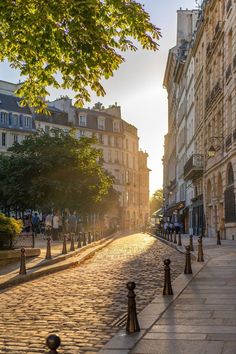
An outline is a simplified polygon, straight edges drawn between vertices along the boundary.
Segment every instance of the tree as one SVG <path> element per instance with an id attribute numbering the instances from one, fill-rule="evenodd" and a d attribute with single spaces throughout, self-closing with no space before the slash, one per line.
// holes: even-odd
<path id="1" fill-rule="evenodd" d="M 161 208 L 162 208 L 163 204 L 163 189 L 157 189 L 153 194 L 150 201 L 150 213 L 152 216 L 153 212 L 154 212 Z"/>
<path id="2" fill-rule="evenodd" d="M 19 69 L 20 73 L 25 76 L 26 80 L 21 87 L 17 90 L 17 94 L 22 98 L 22 105 L 38 106 L 41 110 L 47 108 L 44 99 L 48 94 L 46 86 L 52 86 L 56 88 L 70 88 L 76 92 L 76 105 L 81 105 L 86 101 L 90 101 L 89 87 L 99 95 L 106 94 L 99 81 L 104 77 L 108 79 L 124 60 L 120 52 L 130 50 L 137 50 L 134 40 L 146 49 L 158 50 L 158 40 L 160 36 L 160 29 L 151 23 L 149 15 L 141 4 L 133 0 L 12 0 L 10 1 L 0 1 L 0 11 L 1 15 L 0 24 L 0 60 L 8 60 L 12 68 Z M 59 79 L 55 76 L 59 72 Z"/>
<path id="3" fill-rule="evenodd" d="M 112 187 L 112 180 L 99 162 L 100 152 L 91 145 L 95 143 L 94 139 L 84 137 L 79 140 L 74 136 L 74 132 L 66 133 L 61 130 L 55 129 L 49 134 L 41 131 L 34 135 L 29 136 L 20 144 L 15 144 L 9 151 L 11 156 L 0 156 L 0 193 L 5 207 L 18 207 L 23 210 L 28 208 L 35 209 L 58 208 L 69 208 L 83 212 L 87 212 L 103 199 Z"/>

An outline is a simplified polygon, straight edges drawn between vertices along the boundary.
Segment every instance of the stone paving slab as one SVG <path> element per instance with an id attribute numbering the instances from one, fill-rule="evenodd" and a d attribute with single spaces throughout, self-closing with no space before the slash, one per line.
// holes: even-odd
<path id="1" fill-rule="evenodd" d="M 236 354 L 236 295 L 236 242 L 232 241 L 222 241 L 222 246 L 216 246 L 216 239 L 203 239 L 205 262 L 193 264 L 193 275 L 185 275 L 183 274 L 176 279 L 174 286 L 176 290 L 173 297 L 159 297 L 154 299 L 151 304 L 138 315 L 141 320 L 143 315 L 156 311 L 156 322 L 146 329 L 144 336 L 136 343 L 129 353 L 136 354 L 168 354 L 172 353 L 177 354 Z M 182 248 L 172 244 L 170 245 L 182 252 L 189 241 L 188 237 L 182 237 L 182 243 Z M 195 259 L 197 247 L 196 246 L 196 238 L 194 239 Z M 161 306 L 156 308 L 151 306 L 154 304 Z"/>

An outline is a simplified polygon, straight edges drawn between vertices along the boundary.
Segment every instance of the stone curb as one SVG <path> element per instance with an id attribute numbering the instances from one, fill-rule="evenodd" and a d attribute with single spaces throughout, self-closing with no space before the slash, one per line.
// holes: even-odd
<path id="1" fill-rule="evenodd" d="M 92 257 L 96 252 L 104 248 L 117 239 L 124 235 L 112 235 L 108 240 L 104 239 L 100 240 L 98 245 L 92 244 L 87 245 L 87 250 L 93 246 L 94 246 L 92 250 L 83 256 L 79 259 L 75 260 L 70 260 L 72 261 L 59 265 L 53 266 L 53 264 L 49 265 L 48 264 L 43 266 L 42 269 L 36 269 L 41 267 L 33 267 L 26 270 L 29 271 L 35 270 L 35 271 L 31 273 L 27 273 L 26 275 L 17 275 L 13 278 L 8 280 L 5 282 L 0 284 L 0 290 L 8 289 L 8 288 L 36 279 L 40 277 L 58 272 L 67 269 L 71 267 L 80 265 L 85 261 Z M 86 248 L 82 248 L 70 254 L 69 254 L 70 258 L 77 255 L 81 249 L 86 250 Z"/>
<path id="2" fill-rule="evenodd" d="M 148 305 L 138 314 L 138 318 L 140 326 L 140 332 L 132 334 L 127 334 L 124 329 L 117 331 L 119 332 L 106 343 L 106 345 L 97 353 L 104 354 L 128 354 L 141 339 L 147 334 L 150 329 L 160 318 L 167 310 L 172 303 L 179 297 L 189 284 L 207 264 L 211 257 L 207 257 L 206 261 L 201 263 L 195 262 L 192 265 L 193 274 L 185 275 L 187 274 L 182 273 L 176 278 L 172 285 L 174 296 L 164 296 L 160 295 L 156 296 L 152 302 Z M 182 253 L 185 253 L 175 245 L 157 236 L 152 234 L 148 234 L 154 237 L 161 241 L 166 241 L 165 243 L 175 249 Z"/>
<path id="3" fill-rule="evenodd" d="M 61 262 L 77 255 L 82 251 L 84 251 L 88 249 L 99 245 L 104 243 L 104 242 L 112 237 L 116 236 L 114 235 L 112 235 L 107 238 L 103 238 L 97 241 L 93 242 L 71 252 L 69 250 L 67 254 L 63 254 L 56 256 L 56 257 L 49 260 L 43 260 L 38 264 L 31 267 L 27 268 L 29 270 L 41 267 L 49 266 L 59 262 Z M 69 244 L 68 242 L 67 247 Z"/>

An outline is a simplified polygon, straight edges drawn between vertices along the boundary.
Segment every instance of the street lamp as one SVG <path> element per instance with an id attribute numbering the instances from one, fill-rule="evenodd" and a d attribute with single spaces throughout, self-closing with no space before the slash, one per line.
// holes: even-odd
<path id="1" fill-rule="evenodd" d="M 217 137 L 217 136 L 215 137 L 211 137 L 211 141 L 213 144 L 215 140 L 217 140 L 219 143 L 219 145 L 217 145 L 223 147 L 223 143 L 224 137 L 222 136 Z M 210 158 L 215 156 L 216 152 L 216 147 L 215 149 L 214 145 L 212 144 L 209 149 L 208 152 L 208 157 L 210 157 Z"/>

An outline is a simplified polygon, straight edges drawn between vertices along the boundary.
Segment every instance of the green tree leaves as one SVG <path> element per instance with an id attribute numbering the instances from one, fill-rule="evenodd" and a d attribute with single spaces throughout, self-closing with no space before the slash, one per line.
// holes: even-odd
<path id="1" fill-rule="evenodd" d="M 17 206 L 22 209 L 69 208 L 85 213 L 95 209 L 95 205 L 100 205 L 107 194 L 111 192 L 113 182 L 111 178 L 99 163 L 100 151 L 92 147 L 94 139 L 86 138 L 76 139 L 72 130 L 69 134 L 57 129 L 51 131 L 51 135 L 41 131 L 34 135 L 30 136 L 20 144 L 17 144 L 9 149 L 11 156 L 0 156 L 0 193 L 3 206 L 13 208 Z"/>
<path id="2" fill-rule="evenodd" d="M 16 93 L 22 98 L 22 104 L 27 104 L 38 107 L 40 111 L 47 108 L 43 99 L 48 93 L 46 87 L 49 86 L 65 88 L 70 88 L 76 92 L 76 104 L 81 105 L 86 101 L 90 101 L 89 87 L 99 95 L 105 94 L 100 82 L 103 77 L 109 78 L 124 60 L 121 53 L 127 50 L 137 50 L 133 40 L 140 43 L 143 48 L 153 50 L 159 49 L 157 41 L 160 36 L 160 30 L 150 22 L 149 14 L 144 9 L 142 5 L 133 0 L 22 0 L 6 1 L 0 0 L 0 11 L 1 15 L 0 22 L 0 60 L 8 60 L 13 68 L 19 69 L 22 75 L 26 75 L 26 80 Z M 56 78 L 56 73 L 60 73 L 60 80 Z"/>

